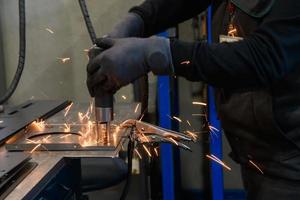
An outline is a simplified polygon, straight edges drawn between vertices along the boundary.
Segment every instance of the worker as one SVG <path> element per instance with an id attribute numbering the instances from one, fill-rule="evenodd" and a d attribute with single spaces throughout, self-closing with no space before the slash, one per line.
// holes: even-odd
<path id="1" fill-rule="evenodd" d="M 231 157 L 240 164 L 243 181 L 248 199 L 296 200 L 300 199 L 300 51 L 300 0 L 213 0 L 147 0 L 140 5 L 131 8 L 126 17 L 105 37 L 97 39 L 96 44 L 105 50 L 99 55 L 90 61 L 87 68 L 88 74 L 87 84 L 92 96 L 97 85 L 112 93 L 151 71 L 157 75 L 172 75 L 181 76 L 191 81 L 202 81 L 214 86 L 215 90 L 217 111 L 223 128 L 232 149 Z M 174 39 L 171 40 L 153 35 L 190 18 L 204 11 L 212 3 L 213 17 L 213 43 L 209 44 L 205 42 L 186 42 Z"/>

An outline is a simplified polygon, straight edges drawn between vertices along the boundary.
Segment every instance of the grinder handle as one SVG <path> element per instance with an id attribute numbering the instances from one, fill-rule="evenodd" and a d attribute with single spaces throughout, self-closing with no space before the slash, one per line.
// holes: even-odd
<path id="1" fill-rule="evenodd" d="M 109 93 L 108 93 L 99 87 L 100 88 L 96 88 L 95 97 L 95 107 L 109 108 L 113 108 L 113 94 Z M 91 47 L 93 48 L 88 52 L 89 59 L 93 59 L 94 58 L 98 55 L 104 51 L 105 50 L 96 46 L 95 47 Z"/>

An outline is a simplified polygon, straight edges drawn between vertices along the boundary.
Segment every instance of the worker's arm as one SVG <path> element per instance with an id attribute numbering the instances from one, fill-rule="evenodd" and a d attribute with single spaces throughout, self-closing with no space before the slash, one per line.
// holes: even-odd
<path id="1" fill-rule="evenodd" d="M 211 2 L 211 0 L 146 0 L 139 6 L 133 7 L 129 12 L 135 13 L 142 17 L 144 24 L 144 36 L 150 36 L 164 30 L 190 18 L 200 13 L 206 9 Z"/>
<path id="2" fill-rule="evenodd" d="M 267 87 L 279 80 L 289 73 L 293 73 L 293 70 L 300 66 L 300 58 L 299 54 L 300 50 L 300 15 L 282 19 L 275 19 L 264 23 L 252 34 L 242 41 L 233 43 L 210 44 L 198 42 L 199 43 L 187 43 L 174 40 L 170 44 L 176 75 L 183 76 L 192 81 L 204 81 L 218 87 Z"/>
<path id="3" fill-rule="evenodd" d="M 96 85 L 101 85 L 106 89 L 114 91 L 143 75 L 151 71 L 159 75 L 171 75 L 175 70 L 175 75 L 182 76 L 193 81 L 204 81 L 218 87 L 242 88 L 253 87 L 267 87 L 279 80 L 283 78 L 294 70 L 299 70 L 300 62 L 300 16 L 296 15 L 292 17 L 279 18 L 274 18 L 263 23 L 250 35 L 242 41 L 233 43 L 214 44 L 210 45 L 206 43 L 186 43 L 178 40 L 170 41 L 164 38 L 154 37 L 141 39 L 137 38 L 112 39 L 108 40 L 100 39 L 97 45 L 106 50 L 90 62 L 88 67 L 88 71 L 91 75 L 88 81 L 88 86 L 92 88 Z"/>

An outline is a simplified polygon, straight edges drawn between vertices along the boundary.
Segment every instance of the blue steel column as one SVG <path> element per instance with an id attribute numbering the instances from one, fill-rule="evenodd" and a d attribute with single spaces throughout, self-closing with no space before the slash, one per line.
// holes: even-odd
<path id="1" fill-rule="evenodd" d="M 222 157 L 222 143 L 221 126 L 219 121 L 217 118 L 214 95 L 214 91 L 213 87 L 209 86 L 208 89 L 208 119 L 210 124 L 219 130 L 220 130 L 218 133 L 214 134 L 210 134 L 210 152 L 214 155 L 221 159 Z M 212 161 L 210 162 L 211 166 L 211 177 L 212 199 L 215 200 L 220 200 L 224 199 L 224 193 L 223 174 L 223 170 L 221 166 L 215 162 Z M 211 28 L 212 20 L 212 12 L 211 7 L 209 7 L 208 12 L 207 18 L 208 42 L 211 43 L 212 41 L 212 26 Z"/>
<path id="2" fill-rule="evenodd" d="M 163 198 L 165 200 L 174 200 L 175 198 L 174 172 L 173 151 L 171 144 L 161 144 L 160 146 L 161 160 L 162 176 Z M 171 129 L 172 127 L 172 120 L 168 117 L 172 115 L 171 103 L 170 80 L 170 76 L 158 76 L 158 103 L 159 109 L 158 107 L 159 117 L 159 125 L 164 128 Z M 159 35 L 167 37 L 167 33 L 163 33 Z"/>

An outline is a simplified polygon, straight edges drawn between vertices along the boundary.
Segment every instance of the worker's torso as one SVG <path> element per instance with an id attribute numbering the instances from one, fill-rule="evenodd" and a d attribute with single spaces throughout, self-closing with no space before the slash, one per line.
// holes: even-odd
<path id="1" fill-rule="evenodd" d="M 286 164 L 285 162 L 291 162 L 291 158 L 295 156 L 300 158 L 300 124 L 300 65 L 294 72 L 287 75 L 281 80 L 274 84 L 269 88 L 247 88 L 234 90 L 223 88 L 216 88 L 216 100 L 219 116 L 226 134 L 233 150 L 233 157 L 240 163 L 248 163 L 250 159 L 262 164 L 265 169 L 271 173 L 278 174 L 281 170 L 285 170 L 287 174 L 283 175 L 285 177 L 300 179 L 300 177 L 295 177 L 295 170 L 300 174 L 300 163 L 293 166 L 298 166 L 299 168 L 290 170 L 290 163 Z M 295 9 L 283 9 L 286 8 L 292 8 L 294 0 L 232 0 L 236 6 L 234 20 L 234 24 L 237 29 L 237 36 L 245 38 L 254 31 L 263 22 L 279 16 L 286 17 L 295 15 Z M 227 35 L 228 28 L 230 20 L 228 5 L 228 1 L 220 0 L 215 0 L 213 3 L 213 38 L 214 42 L 219 42 L 219 35 L 223 34 Z"/>

